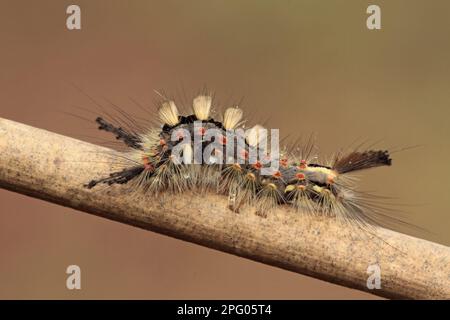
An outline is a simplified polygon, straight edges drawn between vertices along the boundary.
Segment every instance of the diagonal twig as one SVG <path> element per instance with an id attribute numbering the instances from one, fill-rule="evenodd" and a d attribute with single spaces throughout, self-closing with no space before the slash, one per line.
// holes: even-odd
<path id="1" fill-rule="evenodd" d="M 237 214 L 228 210 L 225 197 L 214 194 L 185 194 L 152 196 L 126 192 L 118 185 L 101 192 L 84 188 L 86 182 L 110 172 L 114 161 L 105 156 L 109 149 L 8 120 L 0 118 L 0 187 L 124 223 L 167 235 L 292 271 L 389 298 L 450 299 L 450 248 L 424 240 L 381 228 L 377 228 L 377 237 L 359 235 L 351 226 L 326 217 L 313 217 L 296 213 L 287 208 L 280 208 L 270 213 L 267 218 L 262 218 L 247 210 Z M 381 289 L 370 290 L 367 286 L 368 266 L 376 264 L 381 269 Z"/>

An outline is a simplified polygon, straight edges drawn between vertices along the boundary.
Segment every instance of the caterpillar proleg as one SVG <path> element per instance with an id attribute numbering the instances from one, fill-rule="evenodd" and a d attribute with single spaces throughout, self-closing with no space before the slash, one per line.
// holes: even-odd
<path id="1" fill-rule="evenodd" d="M 139 133 L 110 123 L 100 116 L 96 120 L 99 129 L 112 133 L 130 149 L 124 156 L 125 164 L 121 169 L 87 183 L 86 188 L 93 188 L 100 184 L 112 185 L 117 184 L 129 184 L 141 192 L 146 192 L 151 196 L 166 192 L 178 193 L 190 190 L 197 190 L 217 192 L 228 197 L 230 210 L 238 212 L 244 206 L 256 207 L 256 215 L 267 216 L 274 207 L 282 205 L 290 206 L 300 213 L 328 215 L 362 224 L 376 223 L 378 219 L 369 213 L 382 214 L 381 209 L 377 209 L 370 197 L 358 190 L 352 174 L 366 169 L 383 166 L 390 166 L 392 162 L 388 150 L 354 150 L 334 156 L 331 161 L 320 162 L 314 154 L 314 146 L 311 138 L 303 145 L 297 145 L 290 149 L 280 148 L 274 134 L 259 124 L 245 130 L 242 109 L 236 106 L 226 109 L 220 119 L 212 117 L 213 100 L 210 95 L 202 94 L 193 99 L 191 114 L 181 115 L 174 100 L 166 99 L 159 104 L 157 115 L 161 127 L 148 128 Z"/>

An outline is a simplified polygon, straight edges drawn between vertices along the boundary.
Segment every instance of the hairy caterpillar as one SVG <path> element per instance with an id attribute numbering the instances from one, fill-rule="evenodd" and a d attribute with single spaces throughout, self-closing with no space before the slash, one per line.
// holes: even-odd
<path id="1" fill-rule="evenodd" d="M 339 154 L 326 163 L 318 163 L 313 153 L 313 143 L 309 140 L 305 145 L 275 153 L 269 153 L 267 139 L 262 138 L 264 130 L 263 126 L 257 125 L 243 132 L 242 110 L 236 107 L 226 109 L 220 121 L 211 117 L 212 97 L 206 94 L 202 94 L 193 99 L 192 114 L 184 116 L 180 114 L 174 101 L 167 99 L 161 101 L 158 110 L 158 116 L 162 127 L 155 127 L 139 132 L 114 125 L 100 116 L 96 120 L 100 129 L 111 133 L 132 150 L 124 155 L 126 166 L 98 180 L 93 180 L 86 184 L 86 188 L 93 188 L 100 184 L 131 184 L 135 187 L 151 194 L 157 194 L 161 192 L 181 192 L 192 189 L 209 190 L 228 196 L 230 210 L 237 211 L 245 205 L 255 206 L 257 215 L 266 216 L 274 206 L 284 205 L 291 206 L 300 212 L 333 216 L 361 224 L 377 224 L 377 216 L 383 216 L 382 209 L 373 206 L 373 199 L 357 190 L 351 173 L 379 166 L 390 166 L 392 162 L 388 150 L 354 150 L 344 154 Z"/>

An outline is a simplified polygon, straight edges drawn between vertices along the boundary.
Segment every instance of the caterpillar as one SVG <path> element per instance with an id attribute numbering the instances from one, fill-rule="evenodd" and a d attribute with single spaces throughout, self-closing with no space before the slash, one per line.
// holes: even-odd
<path id="1" fill-rule="evenodd" d="M 124 155 L 127 165 L 99 179 L 89 181 L 84 187 L 91 189 L 102 183 L 107 186 L 129 184 L 135 188 L 153 195 L 164 192 L 179 193 L 189 190 L 213 191 L 228 197 L 228 205 L 231 210 L 237 212 L 244 206 L 255 207 L 255 214 L 265 217 L 277 206 L 290 206 L 300 213 L 328 215 L 364 225 L 377 223 L 376 216 L 382 216 L 383 212 L 374 205 L 372 198 L 357 190 L 353 173 L 372 168 L 391 165 L 392 161 L 387 150 L 355 150 L 336 154 L 330 161 L 320 162 L 314 152 L 314 144 L 310 139 L 305 144 L 292 148 L 279 150 L 277 139 L 267 139 L 267 129 L 258 124 L 246 130 L 243 118 L 243 110 L 238 107 L 229 107 L 218 120 L 212 117 L 213 99 L 211 95 L 202 93 L 192 100 L 192 114 L 181 115 L 174 101 L 164 97 L 158 104 L 157 117 L 161 125 L 139 131 L 115 125 L 101 117 L 96 118 L 98 129 L 111 133 L 129 149 Z"/>

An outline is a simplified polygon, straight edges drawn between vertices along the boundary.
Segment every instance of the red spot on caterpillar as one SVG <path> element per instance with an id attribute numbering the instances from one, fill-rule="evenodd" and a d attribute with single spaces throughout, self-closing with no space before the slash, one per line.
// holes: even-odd
<path id="1" fill-rule="evenodd" d="M 153 166 L 150 162 L 148 157 L 144 157 L 142 158 L 144 166 L 144 170 L 149 171 L 153 171 L 154 167 Z"/>
<path id="2" fill-rule="evenodd" d="M 205 134 L 206 130 L 204 127 L 200 127 L 199 130 L 199 134 L 203 136 Z"/>
<path id="3" fill-rule="evenodd" d="M 262 167 L 262 165 L 258 160 L 253 166 L 255 169 L 260 170 Z"/>
<path id="4" fill-rule="evenodd" d="M 337 177 L 335 173 L 332 173 L 328 175 L 327 178 L 327 184 L 334 184 L 335 182 L 336 177 Z"/>
<path id="5" fill-rule="evenodd" d="M 280 171 L 276 171 L 272 176 L 278 179 L 278 178 L 282 178 L 280 177 L 282 176 Z"/>
<path id="6" fill-rule="evenodd" d="M 305 175 L 302 173 L 298 173 L 295 175 L 298 180 L 304 180 L 305 179 Z"/>
<path id="7" fill-rule="evenodd" d="M 241 153 L 241 157 L 244 159 L 248 159 L 249 154 L 247 150 L 242 150 Z"/>
<path id="8" fill-rule="evenodd" d="M 306 169 L 307 165 L 306 160 L 301 160 L 299 166 L 297 168 L 300 170 Z"/>
<path id="9" fill-rule="evenodd" d="M 221 136 L 220 141 L 220 142 L 222 145 L 226 145 L 227 141 L 227 138 L 225 136 Z"/>

